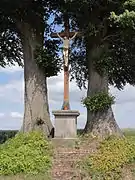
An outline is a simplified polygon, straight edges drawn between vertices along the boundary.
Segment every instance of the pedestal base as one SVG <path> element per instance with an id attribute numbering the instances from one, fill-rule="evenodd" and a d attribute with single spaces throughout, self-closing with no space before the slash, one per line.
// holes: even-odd
<path id="1" fill-rule="evenodd" d="M 58 111 L 54 111 L 52 112 L 55 117 L 55 138 L 71 139 L 76 138 L 77 132 L 77 117 L 81 114 L 77 111 L 67 110 L 62 110 Z"/>
<path id="2" fill-rule="evenodd" d="M 52 142 L 55 148 L 56 147 L 67 147 L 67 148 L 71 147 L 75 147 L 78 141 L 78 138 L 54 138 L 53 137 Z"/>

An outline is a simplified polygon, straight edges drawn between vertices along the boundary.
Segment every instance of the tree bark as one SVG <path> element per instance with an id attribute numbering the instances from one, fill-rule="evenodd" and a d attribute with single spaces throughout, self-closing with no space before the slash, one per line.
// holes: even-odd
<path id="1" fill-rule="evenodd" d="M 85 132 L 88 133 L 92 133 L 92 135 L 102 138 L 104 138 L 108 136 L 113 135 L 122 137 L 123 135 L 115 120 L 112 110 L 111 106 L 109 109 L 103 112 L 100 112 L 100 111 L 96 113 L 90 112 L 91 111 L 87 110 L 87 122 L 85 128 Z M 99 54 L 100 51 L 94 51 L 93 49 L 93 53 L 89 52 L 88 57 L 88 68 L 89 74 L 87 96 L 92 96 L 97 93 L 100 92 L 108 92 L 108 81 L 107 76 L 102 75 L 102 76 L 97 72 L 95 68 L 93 63 L 95 59 L 92 54 L 94 53 L 94 56 L 100 57 Z"/>
<path id="2" fill-rule="evenodd" d="M 41 69 L 38 66 L 34 58 L 34 52 L 37 46 L 43 47 L 43 34 L 38 32 L 35 33 L 31 27 L 30 28 L 29 24 L 23 23 L 21 27 L 22 27 L 21 31 L 22 35 L 22 41 L 24 60 L 24 79 L 25 83 L 24 102 L 24 116 L 22 130 L 24 132 L 28 132 L 34 130 L 42 130 L 45 134 L 47 136 L 53 136 L 53 127 L 50 119 L 48 103 L 47 90 L 47 84 L 45 75 Z"/>

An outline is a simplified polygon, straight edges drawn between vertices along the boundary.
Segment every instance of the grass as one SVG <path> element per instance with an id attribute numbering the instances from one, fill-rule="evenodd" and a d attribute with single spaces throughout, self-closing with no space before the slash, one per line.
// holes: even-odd
<path id="1" fill-rule="evenodd" d="M 36 175 L 23 175 L 9 176 L 0 176 L 0 180 L 50 180 L 52 179 L 48 177 L 50 176 L 43 174 L 40 174 Z"/>
<path id="2" fill-rule="evenodd" d="M 21 174 L 23 175 L 17 175 L 11 176 L 13 175 L 9 176 L 0 176 L 0 180 L 53 180 L 47 175 L 43 174 L 33 175 L 35 176 L 31 175 L 25 175 Z M 123 131 L 124 135 L 128 138 L 132 137 L 132 138 L 135 143 L 135 129 L 123 129 Z M 82 130 L 78 130 L 78 131 L 79 136 L 82 132 Z M 135 171 L 133 171 L 133 174 L 135 178 Z M 132 164 L 133 168 L 135 165 L 135 164 Z M 81 142 L 81 137 L 80 140 Z M 128 180 L 128 177 L 127 178 Z"/>
<path id="3" fill-rule="evenodd" d="M 100 143 L 98 148 L 93 153 L 89 155 L 84 159 L 79 162 L 77 162 L 77 165 L 82 172 L 84 173 L 84 177 L 86 176 L 91 177 L 92 180 L 133 180 L 133 178 L 135 178 L 134 168 L 135 170 L 135 129 L 123 129 L 123 132 L 126 138 L 122 139 L 114 138 L 116 137 L 111 137 L 101 142 Z"/>
<path id="4" fill-rule="evenodd" d="M 33 131 L 33 132 L 22 134 L 24 133 L 21 133 L 17 134 L 14 138 L 10 139 L 0 146 L 0 180 L 16 179 L 17 180 L 30 180 L 37 179 L 41 180 L 44 179 L 49 180 L 50 171 L 52 166 L 52 155 L 53 149 L 51 143 L 46 139 L 45 139 L 44 135 L 40 132 Z"/>
<path id="5" fill-rule="evenodd" d="M 125 129 L 123 129 L 123 132 L 126 137 L 132 137 L 130 136 L 135 137 L 135 129 L 129 128 Z"/>

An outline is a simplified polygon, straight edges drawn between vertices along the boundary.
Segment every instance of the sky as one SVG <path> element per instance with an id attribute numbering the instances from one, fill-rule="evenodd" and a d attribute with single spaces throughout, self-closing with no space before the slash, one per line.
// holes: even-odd
<path id="1" fill-rule="evenodd" d="M 11 129 L 15 129 L 15 130 L 20 128 L 22 123 L 24 110 L 24 88 L 23 73 L 23 69 L 17 66 L 12 66 L 14 67 L 8 67 L 4 69 L 0 67 L 0 129 L 7 130 Z M 113 104 L 113 111 L 117 122 L 121 128 L 135 128 L 135 87 L 129 86 L 131 85 L 126 85 L 123 91 L 120 91 L 113 87 L 110 87 L 111 92 L 116 98 L 116 102 L 114 106 Z M 56 77 L 52 77 L 47 80 L 48 82 L 49 102 L 50 110 L 50 114 L 52 122 L 54 122 L 54 118 L 52 114 L 52 110 L 60 110 L 63 102 L 63 72 Z M 86 96 L 86 90 L 84 90 L 80 91 L 78 87 L 76 86 L 75 82 L 71 82 L 70 85 L 70 101 L 71 109 L 73 110 L 77 110 L 81 113 L 78 119 L 78 128 L 82 128 L 85 126 L 87 113 L 86 115 L 86 110 L 81 103 L 81 99 Z"/>

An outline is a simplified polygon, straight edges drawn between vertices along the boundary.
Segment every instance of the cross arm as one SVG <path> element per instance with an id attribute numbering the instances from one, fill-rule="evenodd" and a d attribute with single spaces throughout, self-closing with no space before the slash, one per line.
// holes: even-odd
<path id="1" fill-rule="evenodd" d="M 58 34 L 62 37 L 62 38 L 66 36 L 67 37 L 72 38 L 75 34 L 75 32 L 71 32 L 67 33 L 66 32 L 62 32 Z M 59 38 L 57 34 L 58 33 L 51 33 L 51 38 Z M 81 34 L 79 31 L 76 36 L 80 36 Z"/>

